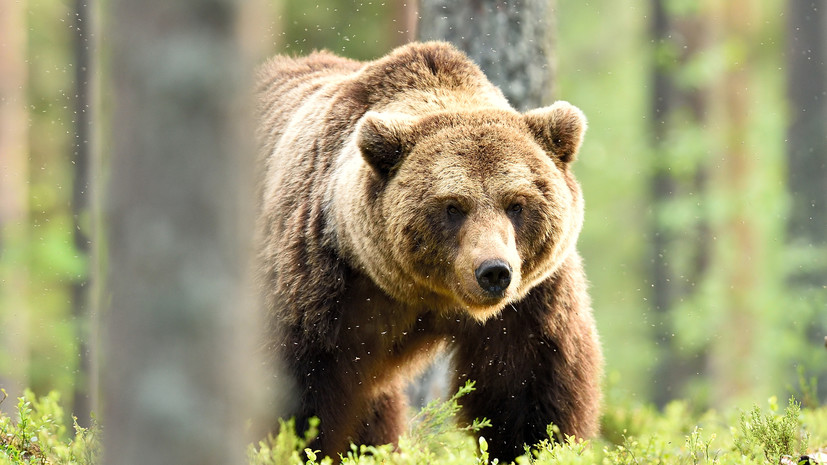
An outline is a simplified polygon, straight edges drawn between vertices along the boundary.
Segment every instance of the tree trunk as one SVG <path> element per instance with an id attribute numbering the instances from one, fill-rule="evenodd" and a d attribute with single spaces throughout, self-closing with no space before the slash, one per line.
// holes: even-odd
<path id="1" fill-rule="evenodd" d="M 680 84 L 679 72 L 707 48 L 707 12 L 701 8 L 678 15 L 669 14 L 665 0 L 653 0 L 652 5 L 652 35 L 655 45 L 652 75 L 653 87 L 651 98 L 651 126 L 654 172 L 651 182 L 651 201 L 653 208 L 650 226 L 651 243 L 650 270 L 656 326 L 653 333 L 658 349 L 658 359 L 655 370 L 652 398 L 657 405 L 662 406 L 677 397 L 686 395 L 685 388 L 691 378 L 701 373 L 706 363 L 699 354 L 682 353 L 674 342 L 673 318 L 678 302 L 691 298 L 705 277 L 710 257 L 709 242 L 709 224 L 702 214 L 692 223 L 677 227 L 666 220 L 674 206 L 675 200 L 688 195 L 704 196 L 708 172 L 703 159 L 696 160 L 693 176 L 686 176 L 691 182 L 681 178 L 671 164 L 674 155 L 674 134 L 677 127 L 684 129 L 702 127 L 707 123 L 708 101 L 705 85 L 688 86 Z M 691 267 L 679 269 L 679 254 L 692 254 Z"/>
<path id="2" fill-rule="evenodd" d="M 788 72 L 788 91 L 791 107 L 791 122 L 788 135 L 788 183 L 792 197 L 789 231 L 791 242 L 803 246 L 827 246 L 827 9 L 823 2 L 814 0 L 791 0 L 789 5 Z M 822 261 L 820 269 L 812 273 L 802 273 L 801 279 L 813 285 L 823 285 L 827 278 L 827 266 Z"/>
<path id="3" fill-rule="evenodd" d="M 452 43 L 465 52 L 480 66 L 490 80 L 501 89 L 512 105 L 520 111 L 551 103 L 554 74 L 554 2 L 550 0 L 522 0 L 506 2 L 498 0 L 421 0 L 419 10 L 418 36 L 420 40 L 444 40 Z"/>
<path id="4" fill-rule="evenodd" d="M 417 9 L 416 0 L 402 0 L 394 3 L 392 17 L 390 24 L 390 36 L 394 42 L 395 46 L 401 45 L 416 40 L 417 18 Z"/>
<path id="5" fill-rule="evenodd" d="M 676 280 L 670 264 L 670 245 L 674 240 L 670 231 L 663 227 L 662 214 L 666 203 L 676 195 L 677 185 L 669 171 L 660 161 L 663 157 L 661 152 L 667 143 L 669 116 L 675 104 L 676 91 L 666 64 L 656 61 L 653 68 L 652 120 L 652 134 L 655 159 L 653 163 L 655 168 L 651 183 L 651 190 L 653 210 L 651 228 L 651 274 L 653 298 L 653 307 L 657 320 L 654 337 L 658 348 L 658 361 L 656 365 L 652 397 L 656 404 L 663 405 L 675 396 L 677 388 L 674 384 L 670 371 L 675 359 L 671 345 L 671 328 L 669 312 L 676 300 Z M 652 34 L 657 48 L 668 47 L 671 28 L 662 0 L 653 0 L 652 5 Z M 655 56 L 659 55 L 656 49 Z"/>
<path id="6" fill-rule="evenodd" d="M 518 110 L 523 111 L 552 103 L 554 75 L 554 2 L 550 0 L 521 0 L 510 2 L 495 0 L 420 0 L 418 14 L 419 18 L 417 35 L 420 40 L 441 40 L 453 43 L 479 65 L 490 81 L 501 89 L 511 104 Z M 411 406 L 422 408 L 432 399 L 446 396 L 449 384 L 446 379 L 449 368 L 448 356 L 442 355 L 408 389 Z"/>
<path id="7" fill-rule="evenodd" d="M 105 463 L 140 464 L 245 464 L 245 420 L 251 417 L 252 368 L 259 369 L 251 347 L 258 339 L 252 321 L 253 308 L 247 276 L 254 202 L 252 130 L 248 130 L 250 80 L 246 73 L 253 68 L 240 36 L 252 32 L 237 20 L 258 15 L 240 15 L 241 2 L 228 0 L 129 1 L 117 0 L 111 5 L 113 115 L 111 177 L 108 201 L 111 302 L 106 325 L 104 383 Z M 262 37 L 263 31 L 251 31 Z"/>
<path id="8" fill-rule="evenodd" d="M 722 268 L 727 298 L 721 305 L 725 313 L 721 328 L 734 328 L 716 335 L 711 350 L 710 368 L 712 380 L 713 398 L 718 399 L 717 406 L 748 391 L 756 381 L 756 374 L 751 371 L 755 365 L 750 359 L 754 358 L 751 352 L 756 346 L 754 339 L 761 322 L 755 315 L 756 302 L 752 299 L 759 284 L 758 271 L 764 261 L 759 232 L 754 217 L 754 205 L 750 205 L 750 185 L 756 177 L 756 163 L 748 141 L 751 120 L 754 64 L 750 56 L 746 54 L 722 75 L 719 91 L 721 114 L 720 126 L 723 132 L 725 146 L 720 167 L 717 171 L 716 185 L 721 187 L 728 206 L 728 218 L 716 235 L 720 247 L 719 264 Z M 756 27 L 760 22 L 750 0 L 734 0 L 720 6 L 720 21 L 718 34 L 721 40 L 734 47 L 744 47 L 755 39 Z"/>
<path id="9" fill-rule="evenodd" d="M 806 297 L 823 291 L 827 280 L 827 211 L 827 8 L 822 0 L 790 0 L 788 8 L 787 83 L 791 120 L 787 135 L 788 187 L 791 199 L 788 227 L 788 243 L 795 250 L 794 257 L 807 257 L 804 262 L 798 264 L 788 278 L 794 293 L 807 301 L 819 302 L 819 297 Z M 813 343 L 813 348 L 827 333 L 827 321 L 815 319 L 806 327 L 808 344 Z M 821 372 L 818 385 L 827 386 L 827 373 Z"/>
<path id="10" fill-rule="evenodd" d="M 0 404 L 0 409 L 7 413 L 17 410 L 15 398 L 21 396 L 28 382 L 29 357 L 29 345 L 27 296 L 29 280 L 26 257 L 28 250 L 28 139 L 26 88 L 26 1 L 5 1 L 0 3 L 0 29 L 3 37 L 0 49 L 0 327 L 2 331 L 0 338 L 0 388 L 4 388 L 11 398 Z"/>
<path id="11" fill-rule="evenodd" d="M 91 225 L 90 210 L 90 150 L 92 111 L 90 88 L 91 70 L 90 62 L 92 45 L 90 35 L 92 29 L 90 0 L 75 0 L 74 30 L 76 31 L 74 48 L 75 92 L 74 106 L 75 110 L 73 154 L 71 158 L 74 172 L 73 180 L 72 207 L 74 222 L 74 246 L 77 253 L 88 257 L 90 252 L 89 229 Z M 75 322 L 78 345 L 79 365 L 75 379 L 72 407 L 72 412 L 80 425 L 88 427 L 91 421 L 93 381 L 94 374 L 92 370 L 94 352 L 90 344 L 92 340 L 91 333 L 90 279 L 92 275 L 89 269 L 85 278 L 73 283 L 72 290 L 72 314 Z"/>

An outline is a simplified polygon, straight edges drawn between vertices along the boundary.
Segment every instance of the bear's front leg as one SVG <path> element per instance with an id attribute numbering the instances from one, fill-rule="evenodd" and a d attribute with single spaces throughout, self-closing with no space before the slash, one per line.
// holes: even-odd
<path id="1" fill-rule="evenodd" d="M 320 420 L 318 434 L 307 446 L 312 450 L 320 451 L 322 455 L 332 456 L 335 462 L 338 454 L 347 450 L 349 444 L 357 435 L 360 429 L 360 420 L 358 412 L 363 412 L 367 404 L 365 391 L 354 378 L 351 368 L 341 352 L 309 352 L 305 355 L 288 361 L 294 374 L 297 387 L 297 409 L 292 413 L 295 418 L 297 433 L 301 436 L 308 430 L 310 418 L 315 417 Z"/>
<path id="2" fill-rule="evenodd" d="M 406 422 L 406 416 L 408 412 L 408 406 L 403 387 L 404 383 L 400 379 L 389 384 L 384 391 L 374 395 L 369 401 L 363 414 L 360 418 L 360 426 L 358 435 L 354 440 L 355 444 L 379 446 L 385 444 L 397 444 L 399 436 L 403 433 Z"/>
<path id="3" fill-rule="evenodd" d="M 399 436 L 403 431 L 408 407 L 400 379 L 382 392 L 370 394 L 360 390 L 350 389 L 343 390 L 341 385 L 332 384 L 323 390 L 312 393 L 305 406 L 296 418 L 300 428 L 308 428 L 310 416 L 320 418 L 319 435 L 307 446 L 313 450 L 319 450 L 322 454 L 333 458 L 334 463 L 339 463 L 338 454 L 348 451 L 350 442 L 360 445 L 372 445 L 377 446 L 391 443 L 396 444 Z M 298 429 L 300 435 L 304 430 Z"/>
<path id="4" fill-rule="evenodd" d="M 536 287 L 519 302 L 505 307 L 501 314 L 482 324 L 468 320 L 459 333 L 454 354 L 457 387 L 469 379 L 476 382 L 474 391 L 462 399 L 462 419 L 468 422 L 485 416 L 493 426 L 478 433 L 487 439 L 490 453 L 501 460 L 508 461 L 523 453 L 525 444 L 532 445 L 547 437 L 547 425 L 554 422 L 562 434 L 586 438 L 597 433 L 599 412 L 602 357 L 578 261 L 570 260 L 570 264 Z"/>
<path id="5" fill-rule="evenodd" d="M 333 463 L 338 463 L 338 454 L 347 452 L 350 443 L 372 445 L 395 444 L 404 428 L 408 408 L 404 391 L 405 380 L 398 368 L 394 369 L 398 362 L 389 351 L 380 349 L 376 342 L 380 339 L 374 337 L 371 344 L 365 343 L 345 344 L 330 350 L 308 350 L 288 362 L 297 382 L 297 409 L 294 414 L 296 419 L 297 431 L 300 435 L 307 429 L 311 416 L 320 419 L 318 436 L 307 446 L 335 459 Z M 422 346 L 415 344 L 415 349 Z"/>

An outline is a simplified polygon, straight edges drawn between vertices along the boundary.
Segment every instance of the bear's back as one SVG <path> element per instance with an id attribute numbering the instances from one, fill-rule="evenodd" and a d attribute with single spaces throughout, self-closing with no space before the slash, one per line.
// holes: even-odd
<path id="1" fill-rule="evenodd" d="M 296 110 L 312 95 L 327 83 L 358 71 L 363 65 L 362 63 L 333 55 L 323 50 L 304 57 L 295 58 L 284 56 L 275 56 L 263 64 L 258 70 L 257 85 L 260 125 L 260 139 L 264 144 L 265 154 L 271 150 Z"/>
<path id="2" fill-rule="evenodd" d="M 329 120 L 351 125 L 369 110 L 398 112 L 417 115 L 454 110 L 465 111 L 482 108 L 511 108 L 501 91 L 490 83 L 478 66 L 463 53 L 446 42 L 409 43 L 396 49 L 388 55 L 375 61 L 361 62 L 339 57 L 325 51 L 298 58 L 276 56 L 260 67 L 258 75 L 259 107 L 263 140 L 272 141 L 278 138 L 287 122 L 302 105 L 324 88 L 328 89 L 327 99 L 333 110 Z"/>
<path id="3" fill-rule="evenodd" d="M 360 117 L 368 110 L 403 113 L 415 116 L 423 116 L 431 113 L 449 111 L 467 111 L 484 108 L 512 109 L 502 92 L 489 81 L 479 67 L 463 53 L 447 42 L 412 43 L 399 47 L 383 58 L 367 63 L 345 86 L 341 95 L 343 101 L 347 101 L 349 107 L 358 109 L 355 116 Z"/>

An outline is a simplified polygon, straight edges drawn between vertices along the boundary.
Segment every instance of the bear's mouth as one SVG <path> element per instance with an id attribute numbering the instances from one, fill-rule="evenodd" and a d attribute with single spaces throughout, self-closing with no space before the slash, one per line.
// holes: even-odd
<path id="1" fill-rule="evenodd" d="M 504 289 L 502 293 L 498 295 L 492 295 L 481 291 L 475 295 L 469 292 L 460 285 L 456 292 L 455 297 L 460 305 L 470 316 L 479 321 L 482 322 L 499 313 L 511 300 L 509 289 Z"/>

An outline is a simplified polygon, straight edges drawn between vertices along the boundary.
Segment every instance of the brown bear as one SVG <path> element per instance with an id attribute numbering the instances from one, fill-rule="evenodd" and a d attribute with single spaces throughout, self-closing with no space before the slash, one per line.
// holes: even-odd
<path id="1" fill-rule="evenodd" d="M 546 436 L 547 425 L 554 422 L 564 434 L 587 438 L 597 432 L 602 360 L 582 267 L 575 245 L 583 219 L 583 199 L 571 169 L 587 124 L 580 110 L 564 101 L 520 115 L 465 55 L 447 43 L 431 42 L 404 45 L 379 60 L 363 63 L 320 52 L 304 58 L 275 57 L 259 69 L 260 138 L 262 158 L 262 204 L 259 219 L 261 274 L 270 336 L 268 348 L 284 365 L 295 396 L 290 413 L 301 431 L 311 416 L 320 418 L 320 433 L 311 447 L 332 456 L 347 450 L 349 445 L 394 443 L 404 427 L 407 407 L 403 391 L 406 381 L 442 349 L 452 350 L 454 385 L 474 379 L 477 389 L 462 399 L 462 420 L 487 417 L 493 425 L 482 432 L 494 457 L 509 461 Z"/>

